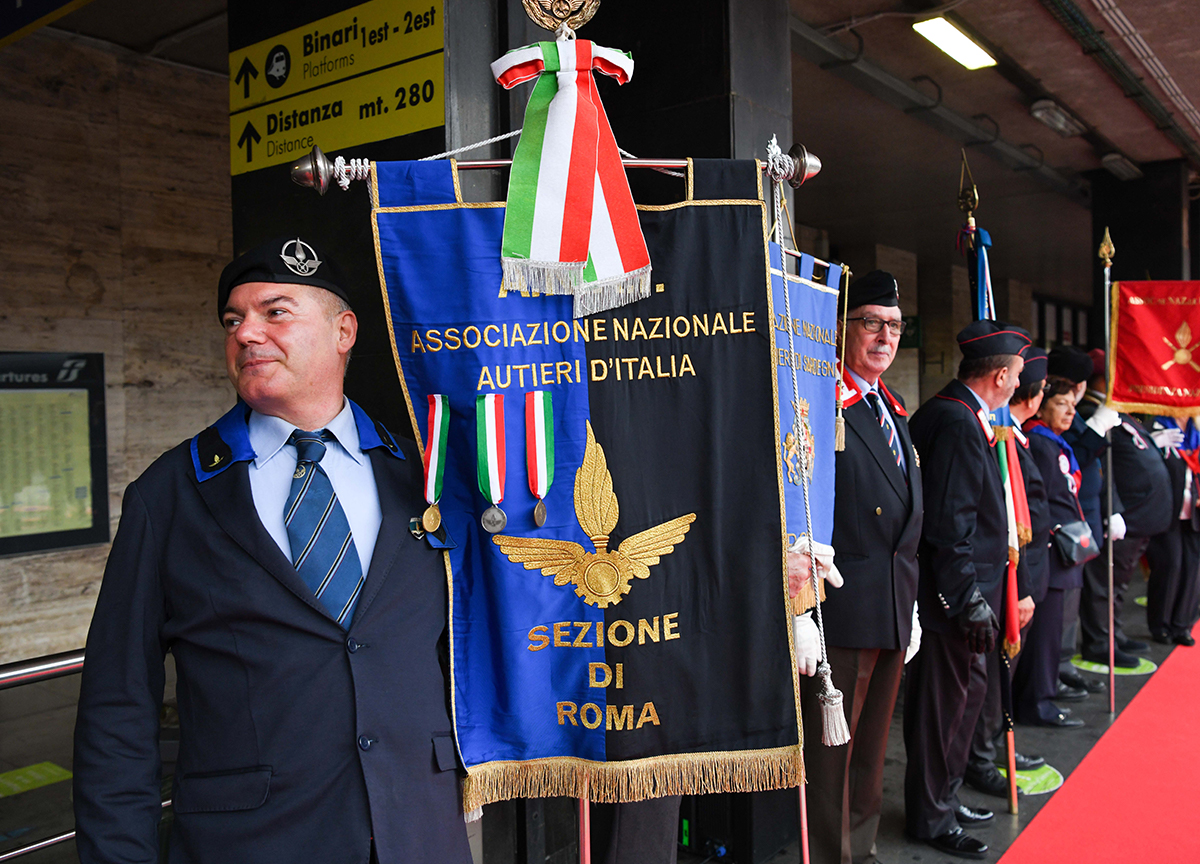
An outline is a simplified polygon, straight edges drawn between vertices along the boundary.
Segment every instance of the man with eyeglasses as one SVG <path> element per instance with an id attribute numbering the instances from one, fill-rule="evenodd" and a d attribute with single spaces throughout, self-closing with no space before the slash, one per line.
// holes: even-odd
<path id="1" fill-rule="evenodd" d="M 834 681 L 844 690 L 851 737 L 848 744 L 832 748 L 821 744 L 820 680 L 801 677 L 802 714 L 805 722 L 805 762 L 810 791 L 808 798 L 809 834 L 813 860 L 848 863 L 873 859 L 882 801 L 882 777 L 888 734 L 906 656 L 920 645 L 915 606 L 918 575 L 916 558 L 922 523 L 922 500 L 919 458 L 913 449 L 903 401 L 889 391 L 880 378 L 893 361 L 904 326 L 899 309 L 897 281 L 889 272 L 873 271 L 848 286 L 842 389 L 846 427 L 845 449 L 836 454 L 836 491 L 832 544 L 845 588 L 829 592 L 822 606 L 826 644 Z"/>
<path id="2" fill-rule="evenodd" d="M 951 856 L 981 859 L 989 848 L 961 828 L 991 816 L 966 807 L 958 800 L 976 725 L 986 697 L 988 676 L 985 655 L 995 650 L 1009 553 L 1007 513 L 990 413 L 1008 403 L 1017 388 L 1023 365 L 1022 353 L 1032 342 L 1020 326 L 980 319 L 956 336 L 963 357 L 956 377 L 915 413 L 911 426 L 914 444 L 922 455 L 925 511 L 920 551 L 919 606 L 924 629 L 922 650 L 913 660 L 907 673 L 904 718 L 906 752 L 905 805 L 908 833 Z"/>

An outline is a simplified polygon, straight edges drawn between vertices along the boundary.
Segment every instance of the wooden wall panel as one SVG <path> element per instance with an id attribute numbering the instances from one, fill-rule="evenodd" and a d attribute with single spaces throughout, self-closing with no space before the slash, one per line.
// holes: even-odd
<path id="1" fill-rule="evenodd" d="M 62 38 L 43 30 L 0 51 L 0 287 L 0 350 L 101 351 L 105 354 L 110 505 L 115 532 L 124 487 L 164 451 L 190 437 L 226 410 L 235 398 L 223 371 L 222 336 L 215 314 L 215 287 L 220 270 L 232 255 L 228 168 L 227 79 L 147 59 L 123 50 Z M 0 663 L 82 647 L 108 549 L 90 548 L 0 559 Z"/>

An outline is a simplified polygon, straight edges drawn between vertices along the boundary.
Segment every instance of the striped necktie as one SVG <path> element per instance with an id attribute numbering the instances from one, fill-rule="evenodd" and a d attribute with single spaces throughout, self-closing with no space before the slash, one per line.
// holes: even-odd
<path id="1" fill-rule="evenodd" d="M 326 451 L 326 441 L 336 440 L 328 430 L 309 432 L 296 429 L 287 440 L 297 448 L 297 464 L 284 513 L 294 568 L 328 611 L 347 630 L 365 579 L 346 515 L 327 475 L 319 464 Z"/>
<path id="2" fill-rule="evenodd" d="M 897 466 L 901 468 L 901 453 L 897 439 L 896 430 L 884 413 L 879 395 L 873 389 L 865 393 L 868 400 L 882 429 L 889 449 L 895 458 Z"/>

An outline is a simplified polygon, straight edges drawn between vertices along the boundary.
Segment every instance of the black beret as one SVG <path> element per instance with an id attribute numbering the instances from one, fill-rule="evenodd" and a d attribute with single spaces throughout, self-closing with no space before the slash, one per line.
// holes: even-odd
<path id="1" fill-rule="evenodd" d="M 965 359 L 971 359 L 1006 354 L 1020 355 L 1032 342 L 1028 332 L 1019 326 L 1007 322 L 982 319 L 971 323 L 958 334 L 957 341 Z"/>
<path id="2" fill-rule="evenodd" d="M 1055 348 L 1049 353 L 1048 362 L 1048 373 L 1071 381 L 1076 384 L 1088 380 L 1093 372 L 1093 361 L 1087 353 L 1073 346 L 1063 346 Z"/>
<path id="3" fill-rule="evenodd" d="M 244 283 L 255 282 L 310 285 L 330 291 L 349 304 L 349 296 L 344 287 L 344 281 L 335 263 L 310 243 L 298 237 L 289 235 L 271 240 L 244 253 L 224 268 L 219 281 L 217 313 L 220 318 L 234 288 Z"/>
<path id="4" fill-rule="evenodd" d="M 1042 349 L 1031 346 L 1024 351 L 1024 365 L 1018 381 L 1022 387 L 1043 380 L 1047 377 L 1047 353 Z"/>
<path id="5" fill-rule="evenodd" d="M 853 309 L 866 305 L 876 305 L 886 307 L 897 307 L 899 303 L 897 281 L 893 275 L 881 270 L 875 270 L 851 282 L 847 289 L 847 309 Z"/>

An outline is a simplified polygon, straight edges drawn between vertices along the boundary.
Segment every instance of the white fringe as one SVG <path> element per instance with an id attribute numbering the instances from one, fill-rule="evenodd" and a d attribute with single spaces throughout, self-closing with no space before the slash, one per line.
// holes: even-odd
<path id="1" fill-rule="evenodd" d="M 585 284 L 575 294 L 573 317 L 578 319 L 650 297 L 651 267 L 647 266 L 637 270 L 607 279 Z"/>
<path id="2" fill-rule="evenodd" d="M 525 293 L 532 291 L 542 294 L 565 295 L 572 295 L 577 293 L 583 284 L 583 273 L 586 262 L 543 262 L 507 257 L 501 257 L 501 263 L 505 290 Z"/>

